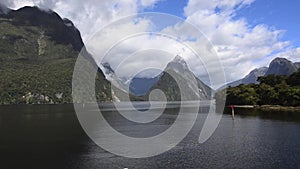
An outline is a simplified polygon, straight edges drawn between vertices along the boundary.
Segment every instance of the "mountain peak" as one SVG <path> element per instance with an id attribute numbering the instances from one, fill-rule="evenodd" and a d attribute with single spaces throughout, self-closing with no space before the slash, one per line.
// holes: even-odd
<path id="1" fill-rule="evenodd" d="M 274 59 L 273 59 L 269 65 L 269 67 L 265 67 L 257 68 L 251 71 L 248 75 L 241 79 L 227 84 L 227 86 L 229 86 L 234 87 L 239 85 L 240 84 L 246 84 L 253 83 L 258 84 L 257 79 L 258 77 L 263 76 L 272 75 L 270 74 L 279 75 L 290 75 L 295 72 L 300 68 L 300 62 L 293 63 L 293 62 L 285 58 L 282 58 L 278 57 Z M 225 87 L 223 85 L 223 87 L 221 89 Z"/>
<path id="2" fill-rule="evenodd" d="M 268 69 L 268 67 L 259 67 L 261 68 L 256 68 L 249 73 L 249 74 L 253 74 L 259 76 L 263 76 L 266 72 Z"/>
<path id="3" fill-rule="evenodd" d="M 181 56 L 177 55 L 170 63 L 169 62 L 166 69 L 170 69 L 175 70 L 177 73 L 182 72 L 186 72 L 184 71 L 189 70 L 188 66 L 186 62 Z"/>
<path id="4" fill-rule="evenodd" d="M 279 57 L 276 57 L 275 60 L 274 58 L 272 62 L 277 61 L 290 61 L 288 59 Z"/>
<path id="5" fill-rule="evenodd" d="M 242 79 L 241 83 L 245 84 L 254 83 L 256 84 L 257 82 L 258 84 L 257 79 L 258 77 L 263 76 L 265 75 L 268 69 L 268 67 L 259 67 L 261 68 L 257 68 L 253 70 L 246 76 Z"/>
<path id="6" fill-rule="evenodd" d="M 43 9 L 36 6 L 25 6 L 15 11 L 20 12 L 23 14 L 28 17 L 28 16 L 33 15 L 50 15 L 56 19 L 61 19 L 61 17 L 56 13 L 50 9 Z"/>
<path id="7" fill-rule="evenodd" d="M 31 7 L 30 6 L 26 6 L 16 10 L 10 10 L 6 15 L 2 16 L 11 20 L 10 22 L 14 25 L 23 26 L 33 26 L 38 27 L 44 31 L 46 36 L 50 37 L 54 41 L 58 44 L 66 45 L 71 44 L 76 51 L 80 51 L 84 45 L 79 31 L 70 20 L 66 19 L 62 19 L 56 12 L 49 10 L 44 10 L 39 8 L 35 6 Z"/>
<path id="8" fill-rule="evenodd" d="M 176 57 L 172 60 L 175 62 L 181 62 L 185 60 L 179 55 L 176 55 Z"/>
<path id="9" fill-rule="evenodd" d="M 274 74 L 277 75 L 289 75 L 297 71 L 297 69 L 293 62 L 285 58 L 281 58 L 277 57 L 270 63 L 268 71 L 267 70 L 266 75 Z"/>
<path id="10" fill-rule="evenodd" d="M 211 95 L 212 89 L 197 78 L 194 74 L 189 68 L 186 62 L 181 56 L 177 55 L 171 62 L 169 62 L 167 66 L 160 76 L 158 81 L 151 87 L 150 92 L 154 89 L 159 89 L 165 92 L 166 94 L 167 100 L 172 101 L 188 100 L 192 100 L 196 98 L 205 99 L 209 99 Z M 182 97 L 179 91 L 180 91 L 178 84 L 180 84 L 186 87 L 185 90 L 190 94 L 186 94 Z M 195 80 L 197 84 L 193 84 L 189 82 L 195 82 Z M 161 98 L 154 98 L 159 100 Z"/>
<path id="11" fill-rule="evenodd" d="M 176 55 L 176 56 L 172 61 L 172 62 L 179 63 L 183 65 L 186 65 L 187 64 L 183 57 L 179 56 L 181 55 Z"/>
<path id="12" fill-rule="evenodd" d="M 273 64 L 278 64 L 284 66 L 284 64 L 294 64 L 289 60 L 285 58 L 277 57 L 271 61 L 270 66 Z"/>

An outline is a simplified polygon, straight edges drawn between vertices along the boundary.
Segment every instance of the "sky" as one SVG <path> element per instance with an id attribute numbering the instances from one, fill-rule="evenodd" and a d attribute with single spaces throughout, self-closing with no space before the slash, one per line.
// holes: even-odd
<path id="1" fill-rule="evenodd" d="M 114 69 L 119 68 L 119 76 L 123 78 L 127 74 L 134 75 L 136 70 L 141 70 L 151 66 L 162 69 L 175 55 L 180 54 L 187 62 L 192 71 L 202 80 L 208 83 L 207 74 L 215 76 L 212 72 L 219 73 L 219 67 L 213 68 L 212 60 L 218 58 L 224 69 L 227 82 L 237 80 L 248 74 L 252 69 L 268 65 L 273 58 L 284 57 L 294 61 L 300 61 L 300 40 L 299 31 L 300 1 L 296 0 L 283 1 L 279 0 L 100 0 L 1 0 L 1 3 L 13 9 L 17 9 L 23 6 L 38 6 L 46 10 L 50 9 L 55 11 L 62 17 L 72 20 L 81 33 L 89 51 L 97 58 L 97 53 L 104 53 L 114 45 L 114 49 L 108 52 L 106 59 L 98 58 L 98 62 L 108 61 Z M 157 12 L 177 16 L 167 19 L 162 16 L 155 20 L 148 18 L 137 19 L 129 16 L 127 23 L 118 25 L 114 24 L 121 18 L 143 12 Z M 202 51 L 204 57 L 212 56 L 210 59 L 204 58 L 200 61 L 194 56 L 190 50 L 181 45 L 184 43 L 193 48 L 201 48 L 209 43 L 202 38 L 205 37 L 211 43 L 215 53 L 206 53 Z M 117 41 L 125 35 L 132 35 L 138 32 L 146 32 L 150 30 L 163 34 L 172 35 L 176 38 L 170 41 L 166 36 L 145 34 L 134 37 L 130 37 L 116 45 Z M 204 36 L 200 36 L 191 33 L 184 22 L 196 27 Z M 141 75 L 148 76 L 155 76 L 148 72 Z M 99 42 L 105 42 L 100 49 Z M 178 30 L 184 31 L 179 35 Z M 183 43 L 178 43 L 178 38 Z"/>

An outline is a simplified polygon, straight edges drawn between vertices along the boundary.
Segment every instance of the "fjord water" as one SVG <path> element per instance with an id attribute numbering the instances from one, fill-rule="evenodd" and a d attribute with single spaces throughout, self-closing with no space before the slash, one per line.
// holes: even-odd
<path id="1" fill-rule="evenodd" d="M 230 115 L 224 114 L 218 128 L 209 140 L 202 144 L 198 144 L 198 138 L 204 121 L 206 117 L 205 113 L 199 113 L 197 123 L 188 135 L 181 143 L 171 150 L 158 156 L 142 159 L 130 159 L 114 155 L 102 149 L 89 139 L 82 129 L 78 121 L 74 110 L 73 105 L 20 105 L 16 106 L 0 106 L 0 131 L 1 135 L 0 144 L 0 168 L 103 168 L 107 169 L 114 168 L 138 168 L 138 169 L 149 168 L 235 168 L 300 168 L 300 113 L 278 113 L 273 112 L 267 113 L 259 112 L 251 110 L 236 110 L 236 114 L 234 122 Z M 105 117 L 113 127 L 127 135 L 134 137 L 147 137 L 155 135 L 167 129 L 175 121 L 177 114 L 177 109 L 167 109 L 162 116 L 155 122 L 147 124 L 148 127 L 133 123 L 125 120 L 115 111 L 109 111 L 103 112 Z"/>

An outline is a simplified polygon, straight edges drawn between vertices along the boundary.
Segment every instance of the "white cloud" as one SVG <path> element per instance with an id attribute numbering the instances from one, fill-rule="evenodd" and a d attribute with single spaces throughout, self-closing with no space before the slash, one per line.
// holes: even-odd
<path id="1" fill-rule="evenodd" d="M 281 57 L 286 58 L 294 62 L 300 62 L 300 47 L 296 48 L 290 48 L 285 51 L 275 54 L 274 57 Z"/>
<path id="2" fill-rule="evenodd" d="M 141 5 L 144 7 L 151 7 L 159 1 L 160 0 L 141 0 Z"/>
<path id="3" fill-rule="evenodd" d="M 267 65 L 269 61 L 275 57 L 286 57 L 292 60 L 299 60 L 300 49 L 290 47 L 290 42 L 280 40 L 285 31 L 275 29 L 267 25 L 262 24 L 254 25 L 250 25 L 245 18 L 239 18 L 235 13 L 240 9 L 250 5 L 256 0 L 190 0 L 184 9 L 184 13 L 186 17 L 186 21 L 196 26 L 212 43 L 216 52 L 224 66 L 227 80 L 232 81 L 243 77 L 254 68 Z M 152 7 L 156 4 L 158 0 L 64 0 L 4 0 L 5 4 L 16 9 L 25 5 L 37 5 L 44 8 L 49 8 L 54 10 L 64 17 L 68 18 L 74 22 L 81 32 L 89 50 L 93 53 L 104 53 L 101 50 L 107 49 L 116 43 L 121 37 L 139 32 L 147 31 L 153 25 L 151 20 L 144 19 L 137 23 L 130 22 L 111 29 L 97 38 L 89 39 L 99 30 L 103 28 L 108 24 L 122 17 L 130 15 L 138 12 L 145 8 Z M 123 60 L 125 55 L 129 55 L 141 49 L 160 49 L 167 52 L 165 59 L 161 56 L 159 60 L 151 62 L 151 65 L 156 65 L 160 67 L 166 64 L 171 58 L 166 56 L 181 54 L 187 61 L 190 67 L 196 75 L 203 78 L 206 74 L 203 63 L 196 61 L 197 59 L 188 49 L 184 49 L 181 45 L 175 45 L 166 38 L 159 37 L 153 38 L 146 36 L 142 36 L 132 41 L 128 40 L 118 47 L 113 58 L 107 59 L 113 67 Z M 191 47 L 203 48 L 202 56 L 209 55 L 209 53 L 205 53 L 207 45 L 203 40 L 204 36 L 199 36 L 185 24 L 178 23 L 163 29 L 161 33 L 169 34 L 175 36 Z M 155 54 L 153 51 L 148 54 L 142 52 L 133 56 L 140 59 L 131 59 L 136 61 L 124 68 L 120 75 L 128 73 L 149 65 L 150 56 Z M 214 65 L 213 59 L 207 59 L 208 65 Z M 146 57 L 141 57 L 141 53 Z M 100 61 L 96 54 L 96 58 Z"/>
<path id="4" fill-rule="evenodd" d="M 262 24 L 252 26 L 248 24 L 247 20 L 243 18 L 236 19 L 236 11 L 250 4 L 255 0 L 217 0 L 213 1 L 201 0 L 190 0 L 185 10 L 185 14 L 188 22 L 192 23 L 198 27 L 213 44 L 225 68 L 226 76 L 228 81 L 232 81 L 241 78 L 251 71 L 255 67 L 260 66 L 265 57 L 270 55 L 275 52 L 279 52 L 289 46 L 290 42 L 286 41 L 281 41 L 281 38 L 285 31 L 280 30 L 276 30 L 266 25 Z"/>
<path id="5" fill-rule="evenodd" d="M 57 6 L 55 5 L 60 1 L 58 0 L 34 0 L 34 4 L 40 7 L 40 8 L 47 9 L 53 9 Z"/>
<path id="6" fill-rule="evenodd" d="M 131 77 L 131 75 L 137 72 L 142 70 L 146 67 L 150 67 L 158 69 L 163 70 L 169 61 L 173 59 L 178 53 L 182 54 L 182 49 L 184 46 L 180 43 L 176 41 L 176 37 L 173 39 L 170 37 L 163 36 L 162 34 L 149 35 L 147 31 L 152 24 L 150 20 L 145 19 L 141 20 L 137 23 L 129 21 L 133 18 L 128 18 L 128 22 L 126 21 L 112 26 L 95 35 L 87 44 L 90 48 L 90 52 L 96 56 L 98 63 L 103 62 L 109 62 L 113 69 L 115 69 L 117 75 L 121 77 Z M 102 55 L 107 52 L 108 52 L 101 62 L 102 56 L 98 55 Z M 148 74 L 147 73 L 148 77 L 152 77 L 155 75 Z M 97 40 L 101 39 L 101 41 Z"/>
<path id="7" fill-rule="evenodd" d="M 8 7 L 15 9 L 25 6 L 31 6 L 35 5 L 45 9 L 51 9 L 57 12 L 61 17 L 69 19 L 73 21 L 77 28 L 81 31 L 84 41 L 90 38 L 90 36 L 109 23 L 122 17 L 136 13 L 144 8 L 150 7 L 154 5 L 158 0 L 142 0 L 140 3 L 140 0 L 78 0 L 6 0 L 5 3 Z"/>
<path id="8" fill-rule="evenodd" d="M 9 0 L 1 0 L 0 4 L 6 6 L 12 6 L 14 4 L 13 1 Z"/>
<path id="9" fill-rule="evenodd" d="M 200 11 L 203 12 L 215 12 L 216 9 L 218 9 L 227 14 L 232 14 L 234 11 L 234 9 L 238 9 L 250 4 L 256 0 L 189 0 L 188 4 L 184 9 L 186 17 L 187 16 L 189 16 L 195 13 Z"/>

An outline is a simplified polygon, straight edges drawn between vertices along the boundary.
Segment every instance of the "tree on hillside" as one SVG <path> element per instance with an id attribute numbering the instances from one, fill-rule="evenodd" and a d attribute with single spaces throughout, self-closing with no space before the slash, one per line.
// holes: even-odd
<path id="1" fill-rule="evenodd" d="M 255 89 L 254 85 L 244 85 L 242 84 L 236 87 L 230 88 L 227 89 L 227 105 L 230 104 L 242 105 L 243 104 L 256 105 L 259 100 L 259 97 L 255 90 Z"/>
<path id="2" fill-rule="evenodd" d="M 298 71 L 294 73 L 290 76 L 289 77 L 287 80 L 287 83 L 292 86 L 300 86 L 300 68 Z"/>
<path id="3" fill-rule="evenodd" d="M 277 102 L 278 102 L 279 94 L 275 89 L 275 88 L 271 86 L 264 83 L 263 83 L 259 85 L 258 84 L 257 93 L 259 96 L 259 100 L 258 104 L 260 105 L 267 104 L 273 104 Z"/>
<path id="4" fill-rule="evenodd" d="M 261 83 L 259 84 L 263 84 L 263 83 L 268 85 L 270 86 L 274 86 L 279 84 L 287 79 L 287 77 L 286 76 L 278 75 L 272 75 L 274 74 L 266 76 L 258 77 L 257 81 Z"/>

